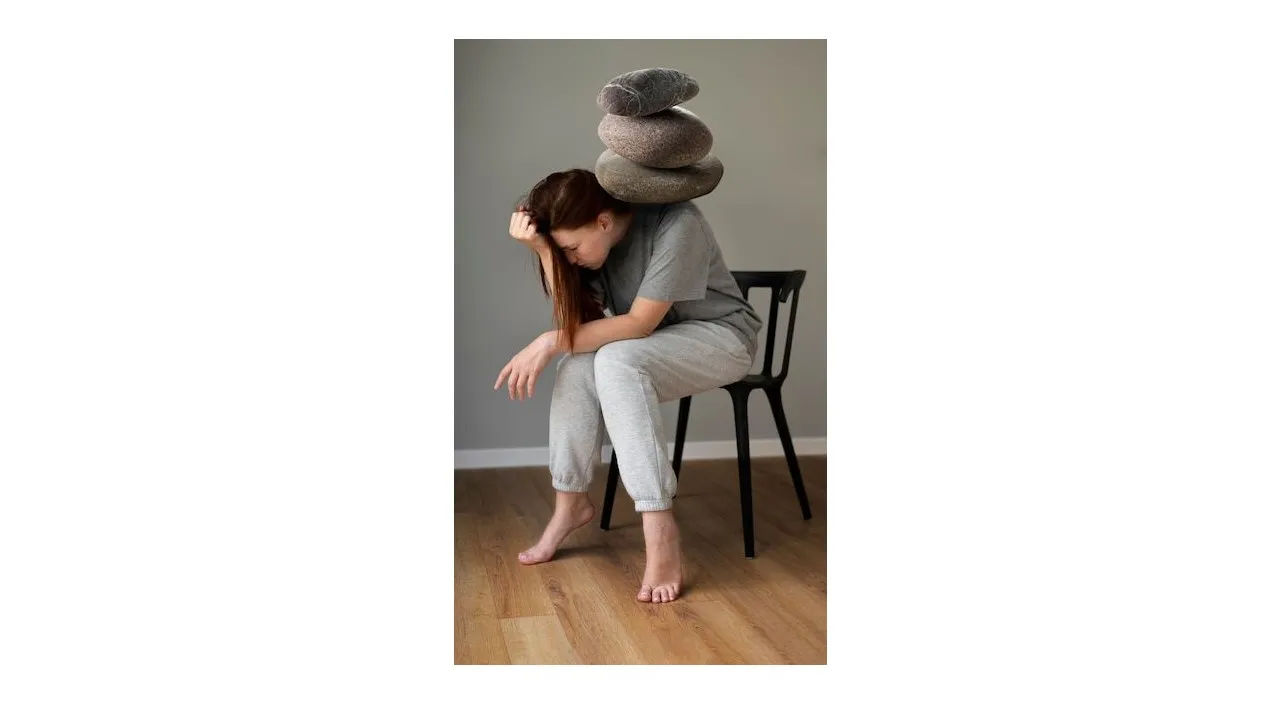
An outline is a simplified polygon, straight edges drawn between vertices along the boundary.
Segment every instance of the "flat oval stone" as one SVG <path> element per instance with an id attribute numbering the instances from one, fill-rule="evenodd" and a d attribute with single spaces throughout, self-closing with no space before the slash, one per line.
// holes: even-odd
<path id="1" fill-rule="evenodd" d="M 640 165 L 658 168 L 679 168 L 695 164 L 710 152 L 714 140 L 709 127 L 691 111 L 677 106 L 643 117 L 628 117 L 611 114 L 605 115 L 598 126 L 598 135 L 607 147 L 619 155 Z"/>
<path id="2" fill-rule="evenodd" d="M 686 201 L 708 194 L 716 188 L 723 174 L 723 165 L 717 157 L 709 154 L 696 164 L 678 169 L 660 169 L 644 166 L 631 161 L 607 149 L 598 158 L 595 168 L 597 179 L 605 190 L 620 200 L 632 203 L 670 203 Z"/>
<path id="3" fill-rule="evenodd" d="M 631 117 L 648 115 L 656 113 L 691 99 L 699 93 L 699 85 L 693 78 L 678 70 L 666 68 L 647 68 L 622 74 L 614 78 L 602 88 L 597 97 L 597 105 L 607 113 Z"/>

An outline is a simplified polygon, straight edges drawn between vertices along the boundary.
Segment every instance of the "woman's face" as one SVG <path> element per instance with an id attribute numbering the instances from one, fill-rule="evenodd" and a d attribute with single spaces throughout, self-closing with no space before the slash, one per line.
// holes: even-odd
<path id="1" fill-rule="evenodd" d="M 564 252 L 568 260 L 574 265 L 595 270 L 603 266 L 613 242 L 613 232 L 616 222 L 611 213 L 603 213 L 585 226 L 575 229 L 556 229 L 551 232 L 551 237 Z"/>

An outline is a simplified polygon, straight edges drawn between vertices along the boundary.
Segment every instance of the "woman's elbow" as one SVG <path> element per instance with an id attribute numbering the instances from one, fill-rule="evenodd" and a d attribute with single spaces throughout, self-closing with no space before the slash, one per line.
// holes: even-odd
<path id="1" fill-rule="evenodd" d="M 657 329 L 658 325 L 647 321 L 642 321 L 639 325 L 637 330 L 640 338 L 646 338 L 653 334 Z"/>

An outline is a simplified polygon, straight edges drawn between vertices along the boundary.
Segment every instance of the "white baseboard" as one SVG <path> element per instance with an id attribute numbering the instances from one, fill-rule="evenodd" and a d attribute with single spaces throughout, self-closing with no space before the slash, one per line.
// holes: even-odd
<path id="1" fill-rule="evenodd" d="M 549 451 L 547 447 L 455 450 L 455 469 L 469 469 L 547 466 Z M 731 459 L 737 457 L 735 441 L 707 441 L 703 442 L 685 442 L 683 458 L 689 460 L 716 459 Z M 784 455 L 779 439 L 751 439 L 750 444 L 751 456 L 756 457 L 780 457 Z M 826 455 L 826 437 L 821 437 L 793 439 L 796 455 Z M 604 445 L 601 462 L 607 462 L 613 450 L 609 445 Z M 669 456 L 674 450 L 674 443 L 668 443 Z"/>

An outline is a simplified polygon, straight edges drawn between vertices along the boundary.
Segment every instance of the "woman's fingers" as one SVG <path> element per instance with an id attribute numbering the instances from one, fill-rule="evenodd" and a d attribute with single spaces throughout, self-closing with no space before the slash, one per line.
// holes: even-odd
<path id="1" fill-rule="evenodd" d="M 509 234 L 514 238 L 521 240 L 529 239 L 534 234 L 536 234 L 536 225 L 532 220 L 527 212 L 523 210 L 519 210 L 512 214 L 509 227 Z"/>
<path id="2" fill-rule="evenodd" d="M 535 371 L 531 368 L 527 368 L 522 369 L 516 382 L 516 390 L 517 398 L 522 401 L 532 398 L 536 377 Z"/>
<path id="3" fill-rule="evenodd" d="M 537 223 L 532 217 L 529 211 L 523 207 L 512 214 L 510 223 L 509 232 L 511 237 L 531 247 L 535 245 L 539 240 L 540 235 L 537 229 Z"/>
<path id="4" fill-rule="evenodd" d="M 511 400 L 524 400 L 533 397 L 539 370 L 532 368 L 513 359 L 503 369 L 499 375 L 494 387 L 496 391 L 505 381 L 508 387 L 508 395 Z"/>

